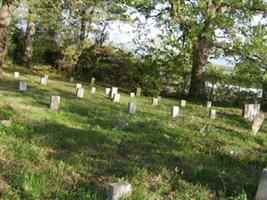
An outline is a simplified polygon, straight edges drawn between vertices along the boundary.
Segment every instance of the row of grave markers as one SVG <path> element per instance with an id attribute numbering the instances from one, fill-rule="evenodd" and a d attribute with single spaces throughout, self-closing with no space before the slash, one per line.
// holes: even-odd
<path id="1" fill-rule="evenodd" d="M 255 134 L 259 131 L 260 127 L 264 120 L 264 114 L 260 110 L 260 104 L 245 104 L 243 110 L 242 117 L 250 121 L 254 121 L 252 128 L 253 133 Z M 125 183 L 119 182 L 121 183 L 112 183 L 108 186 L 107 191 L 108 195 L 108 199 L 112 200 L 113 199 L 117 199 L 125 197 L 130 194 L 132 189 L 130 183 Z M 267 168 L 262 170 L 262 174 L 255 199 L 258 200 L 262 200 L 267 199 Z M 105 88 L 105 92 L 114 102 L 119 103 L 120 101 L 120 95 L 117 87 L 113 87 L 109 88 Z M 60 103 L 60 96 L 51 96 L 50 101 L 50 106 L 49 104 L 50 109 L 56 110 L 59 109 Z M 206 105 L 209 110 L 209 117 L 212 119 L 216 119 L 216 110 L 212 109 L 212 102 L 208 100 Z M 83 98 L 84 94 L 84 88 L 82 88 L 82 84 L 78 83 L 76 85 L 76 94 L 77 98 Z M 137 108 L 136 104 L 133 102 L 128 102 L 128 113 L 132 114 L 136 112 Z M 171 114 L 173 118 L 179 117 L 180 113 L 180 106 L 173 106 Z M 19 91 L 27 91 L 27 83 L 23 81 L 19 81 Z M 158 106 L 161 99 L 161 97 L 160 96 L 152 98 L 152 106 Z M 132 92 L 130 93 L 130 97 L 133 98 L 136 96 L 141 96 L 141 88 L 137 88 L 136 93 Z M 48 75 L 41 78 L 41 85 L 48 85 Z M 182 107 L 186 107 L 187 101 L 185 100 L 181 100 L 180 105 Z M 96 93 L 96 87 L 92 87 L 91 92 L 92 94 Z M 95 85 L 95 78 L 91 78 L 91 85 Z M 15 78 L 19 78 L 19 71 L 14 73 Z M 73 83 L 75 78 L 71 77 L 69 82 Z"/>

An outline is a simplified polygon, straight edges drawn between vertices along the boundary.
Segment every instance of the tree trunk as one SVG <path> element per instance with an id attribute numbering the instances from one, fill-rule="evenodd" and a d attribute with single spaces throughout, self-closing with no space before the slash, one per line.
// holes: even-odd
<path id="1" fill-rule="evenodd" d="M 190 98 L 194 100 L 206 100 L 207 96 L 206 97 L 205 82 L 205 67 L 208 61 L 210 51 L 212 47 L 212 41 L 209 37 L 203 36 L 199 36 L 199 38 L 196 44 L 194 45 L 193 50 L 193 62 L 191 80 L 189 95 Z"/>
<path id="2" fill-rule="evenodd" d="M 11 0 L 7 1 L 9 0 L 5 1 L 3 1 L 2 6 L 0 9 L 0 78 L 3 74 L 2 73 L 2 68 L 4 64 L 4 52 L 6 44 L 6 40 L 7 30 L 9 26 L 10 25 L 13 8 L 12 2 Z"/>
<path id="3" fill-rule="evenodd" d="M 24 65 L 30 68 L 32 64 L 33 48 L 33 44 L 34 36 L 36 31 L 35 27 L 35 23 L 32 18 L 31 14 L 29 14 L 28 24 L 26 33 L 25 44 L 24 55 L 23 62 L 24 60 Z"/>

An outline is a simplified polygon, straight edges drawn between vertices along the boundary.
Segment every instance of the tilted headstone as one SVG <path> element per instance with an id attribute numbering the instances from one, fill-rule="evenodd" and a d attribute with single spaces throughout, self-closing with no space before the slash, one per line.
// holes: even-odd
<path id="1" fill-rule="evenodd" d="M 267 198 L 267 167 L 263 169 L 259 185 L 258 186 L 257 192 L 255 198 L 255 200 L 266 200 Z"/>
<path id="2" fill-rule="evenodd" d="M 78 88 L 77 91 L 77 95 L 76 93 L 77 98 L 83 98 L 84 94 L 84 88 Z"/>
<path id="3" fill-rule="evenodd" d="M 14 72 L 14 77 L 17 78 L 20 76 L 19 72 Z"/>
<path id="4" fill-rule="evenodd" d="M 207 101 L 207 108 L 210 109 L 211 109 L 212 105 L 212 102 L 211 101 Z"/>
<path id="5" fill-rule="evenodd" d="M 131 92 L 130 95 L 131 98 L 134 98 L 135 97 L 135 93 L 133 92 Z"/>
<path id="6" fill-rule="evenodd" d="M 187 102 L 186 100 L 181 100 L 181 107 L 185 107 Z"/>
<path id="7" fill-rule="evenodd" d="M 136 104 L 134 102 L 130 102 L 129 104 L 128 102 L 128 113 L 133 114 L 136 112 L 137 108 Z"/>
<path id="8" fill-rule="evenodd" d="M 153 98 L 152 101 L 152 105 L 154 106 L 158 106 L 159 103 L 159 99 L 157 98 Z"/>
<path id="9" fill-rule="evenodd" d="M 19 91 L 26 91 L 27 89 L 27 83 L 23 81 L 20 81 L 19 84 Z"/>
<path id="10" fill-rule="evenodd" d="M 243 108 L 243 115 L 242 113 L 243 118 L 248 120 L 253 121 L 255 117 L 258 113 L 259 111 L 260 113 L 260 106 L 261 108 L 260 104 L 245 104 Z"/>
<path id="11" fill-rule="evenodd" d="M 110 98 L 113 99 L 115 94 L 119 93 L 118 92 L 118 88 L 116 87 L 112 87 L 110 91 Z"/>
<path id="12" fill-rule="evenodd" d="M 141 95 L 141 88 L 137 88 L 136 91 L 136 97 L 140 97 Z"/>
<path id="13" fill-rule="evenodd" d="M 70 77 L 70 78 L 69 82 L 72 83 L 74 82 L 74 77 Z"/>
<path id="14" fill-rule="evenodd" d="M 259 113 L 255 116 L 253 125 L 252 126 L 252 132 L 254 136 L 257 134 L 261 127 L 263 123 L 265 118 L 264 113 L 260 111 L 261 112 L 257 112 Z"/>
<path id="15" fill-rule="evenodd" d="M 59 109 L 60 103 L 60 96 L 51 96 L 50 101 L 50 106 L 49 104 L 50 109 L 55 110 Z"/>
<path id="16" fill-rule="evenodd" d="M 120 101 L 120 94 L 114 94 L 114 96 L 113 100 L 115 103 L 119 103 Z"/>
<path id="17" fill-rule="evenodd" d="M 91 85 L 94 85 L 95 84 L 95 80 L 96 80 L 93 76 L 91 79 Z"/>
<path id="18" fill-rule="evenodd" d="M 212 119 L 216 119 L 216 110 L 210 110 L 209 113 L 209 117 Z"/>
<path id="19" fill-rule="evenodd" d="M 96 88 L 94 87 L 91 88 L 91 93 L 94 94 L 96 93 Z"/>
<path id="20" fill-rule="evenodd" d="M 180 113 L 180 109 L 179 106 L 173 106 L 172 111 L 172 117 L 178 117 Z"/>
<path id="21" fill-rule="evenodd" d="M 131 195 L 132 189 L 131 184 L 125 182 L 121 182 L 119 183 L 113 183 L 109 184 L 107 188 L 107 192 L 108 200 L 118 200 L 124 198 L 125 198 Z"/>
<path id="22" fill-rule="evenodd" d="M 109 95 L 111 90 L 110 88 L 106 88 L 105 91 L 106 95 Z"/>
<path id="23" fill-rule="evenodd" d="M 47 81 L 45 77 L 41 77 L 41 85 L 47 85 Z"/>
<path id="24" fill-rule="evenodd" d="M 76 85 L 76 90 L 80 88 L 82 88 L 82 84 L 78 83 Z"/>

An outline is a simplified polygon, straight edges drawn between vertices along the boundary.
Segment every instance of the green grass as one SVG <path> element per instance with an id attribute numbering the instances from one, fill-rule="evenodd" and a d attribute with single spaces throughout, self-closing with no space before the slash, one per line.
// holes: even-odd
<path id="1" fill-rule="evenodd" d="M 5 72 L 5 78 L 0 81 L 0 120 L 8 119 L 12 120 L 12 127 L 0 126 L 0 194 L 2 199 L 84 199 L 97 200 L 106 199 L 106 187 L 108 183 L 116 181 L 129 181 L 133 186 L 133 195 L 126 200 L 158 200 L 179 199 L 184 200 L 201 199 L 221 199 L 238 200 L 253 199 L 256 191 L 261 171 L 265 167 L 267 159 L 267 124 L 266 121 L 258 136 L 252 137 L 250 131 L 251 124 L 241 118 L 241 110 L 237 108 L 217 107 L 218 117 L 214 122 L 208 118 L 208 112 L 205 106 L 189 103 L 182 111 L 182 116 L 174 120 L 170 115 L 171 106 L 179 104 L 178 100 L 162 99 L 158 107 L 151 107 L 151 98 L 135 98 L 139 111 L 134 115 L 128 115 L 126 111 L 127 104 L 130 100 L 127 94 L 122 94 L 121 104 L 115 104 L 104 95 L 104 88 L 97 86 L 97 93 L 93 95 L 89 92 L 89 84 L 83 83 L 86 90 L 85 99 L 75 99 L 75 83 L 69 83 L 55 74 L 51 74 L 48 86 L 40 86 L 38 72 L 30 74 L 26 70 L 22 71 L 20 80 L 26 80 L 28 84 L 28 90 L 24 92 L 18 92 L 18 79 L 13 78 L 12 68 Z M 60 110 L 52 111 L 48 109 L 49 100 L 51 95 L 60 95 L 62 99 Z M 125 127 L 119 127 L 115 124 L 117 119 L 128 119 L 129 125 Z M 211 125 L 211 131 L 207 133 L 200 131 L 206 123 Z M 228 153 L 234 148 L 237 152 L 237 156 L 232 156 Z"/>

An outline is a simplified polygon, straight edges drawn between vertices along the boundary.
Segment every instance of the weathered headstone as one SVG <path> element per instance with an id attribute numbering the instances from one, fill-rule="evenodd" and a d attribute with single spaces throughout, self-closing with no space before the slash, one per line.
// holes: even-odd
<path id="1" fill-rule="evenodd" d="M 216 119 L 216 110 L 213 110 L 213 109 L 209 111 L 209 117 L 212 119 Z"/>
<path id="2" fill-rule="evenodd" d="M 82 84 L 78 83 L 76 85 L 76 90 L 80 88 L 82 88 Z"/>
<path id="3" fill-rule="evenodd" d="M 179 106 L 173 106 L 172 111 L 172 117 L 178 117 L 180 113 L 180 109 Z"/>
<path id="4" fill-rule="evenodd" d="M 72 83 L 74 82 L 74 77 L 70 77 L 70 78 L 69 82 Z"/>
<path id="5" fill-rule="evenodd" d="M 136 96 L 139 97 L 141 96 L 141 88 L 137 88 L 136 91 Z"/>
<path id="6" fill-rule="evenodd" d="M 14 77 L 17 78 L 20 76 L 19 72 L 14 72 Z"/>
<path id="7" fill-rule="evenodd" d="M 161 96 L 157 96 L 158 101 L 161 101 Z"/>
<path id="8" fill-rule="evenodd" d="M 242 114 L 243 118 L 249 120 L 249 121 L 253 121 L 255 117 L 258 113 L 259 111 L 260 113 L 260 106 L 261 108 L 260 104 L 245 104 L 243 108 L 243 112 Z"/>
<path id="9" fill-rule="evenodd" d="M 257 134 L 261 127 L 264 121 L 265 115 L 264 117 L 264 113 L 260 111 L 261 112 L 257 112 L 259 113 L 255 116 L 253 125 L 252 126 L 252 132 L 254 136 Z"/>
<path id="10" fill-rule="evenodd" d="M 134 98 L 135 97 L 135 93 L 133 92 L 131 92 L 130 95 L 131 98 Z"/>
<path id="11" fill-rule="evenodd" d="M 91 93 L 94 94 L 96 93 L 96 88 L 94 87 L 91 88 Z"/>
<path id="12" fill-rule="evenodd" d="M 48 75 L 44 75 L 44 77 L 48 82 Z"/>
<path id="13" fill-rule="evenodd" d="M 181 107 L 185 107 L 187 102 L 186 100 L 181 100 Z"/>
<path id="14" fill-rule="evenodd" d="M 76 93 L 77 98 L 83 98 L 84 94 L 84 88 L 78 88 L 77 91 L 77 95 Z"/>
<path id="15" fill-rule="evenodd" d="M 110 98 L 113 99 L 115 94 L 119 93 L 118 92 L 118 88 L 116 87 L 112 87 L 110 91 Z"/>
<path id="16" fill-rule="evenodd" d="M 130 184 L 125 182 L 121 182 L 119 183 L 113 183 L 109 184 L 107 188 L 107 192 L 108 200 L 118 200 L 130 196 L 131 192 L 132 192 L 132 188 Z"/>
<path id="17" fill-rule="evenodd" d="M 111 90 L 110 88 L 106 88 L 105 91 L 106 95 L 109 95 Z"/>
<path id="18" fill-rule="evenodd" d="M 128 113 L 133 114 L 136 112 L 137 108 L 136 104 L 133 102 L 129 102 L 128 105 Z"/>
<path id="19" fill-rule="evenodd" d="M 118 93 L 114 94 L 113 100 L 115 103 L 119 103 L 120 101 L 120 94 L 116 94 Z"/>
<path id="20" fill-rule="evenodd" d="M 1 120 L 1 124 L 5 127 L 10 127 L 12 124 L 13 123 L 9 120 Z"/>
<path id="21" fill-rule="evenodd" d="M 267 198 L 267 167 L 263 169 L 259 185 L 258 186 L 257 192 L 255 198 L 255 200 L 266 200 Z"/>
<path id="22" fill-rule="evenodd" d="M 207 108 L 210 109 L 211 109 L 212 105 L 212 102 L 211 101 L 207 101 Z"/>
<path id="23" fill-rule="evenodd" d="M 91 79 L 91 85 L 94 85 L 95 84 L 95 80 L 96 80 L 93 76 Z"/>
<path id="24" fill-rule="evenodd" d="M 157 98 L 153 98 L 152 101 L 152 105 L 154 106 L 158 106 L 159 103 L 159 99 Z"/>
<path id="25" fill-rule="evenodd" d="M 19 91 L 26 91 L 27 89 L 27 83 L 23 81 L 20 81 L 19 84 Z"/>
<path id="26" fill-rule="evenodd" d="M 41 77 L 41 85 L 47 85 L 47 81 L 45 77 Z"/>
<path id="27" fill-rule="evenodd" d="M 49 104 L 50 109 L 55 110 L 59 109 L 60 103 L 60 96 L 51 96 L 50 101 L 50 106 Z"/>

